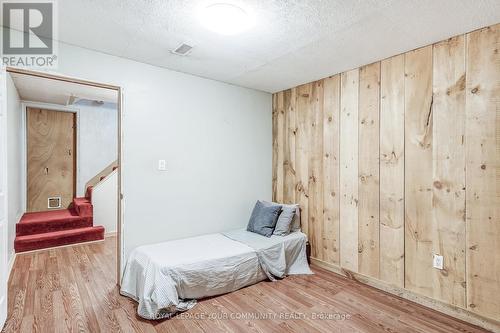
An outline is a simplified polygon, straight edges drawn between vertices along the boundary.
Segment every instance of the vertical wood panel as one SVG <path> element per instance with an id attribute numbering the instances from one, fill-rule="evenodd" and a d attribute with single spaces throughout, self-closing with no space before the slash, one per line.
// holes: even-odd
<path id="1" fill-rule="evenodd" d="M 381 61 L 381 94 L 380 117 L 380 279 L 398 286 L 404 286 L 404 55 L 400 55 Z"/>
<path id="2" fill-rule="evenodd" d="M 340 260 L 342 267 L 355 272 L 358 272 L 358 100 L 359 78 L 359 70 L 355 69 L 341 74 L 341 94 L 340 135 L 340 240 Z"/>
<path id="3" fill-rule="evenodd" d="M 433 269 L 433 297 L 457 306 L 465 307 L 465 163 L 465 44 L 463 35 L 434 45 L 433 54 L 433 179 L 433 213 L 434 229 L 432 234 L 433 244 L 433 252 L 444 256 L 444 272 Z"/>
<path id="4" fill-rule="evenodd" d="M 284 148 L 284 184 L 283 203 L 295 203 L 295 143 L 296 121 L 296 88 L 293 88 L 285 91 L 285 133 L 284 141 L 285 139 Z"/>
<path id="5" fill-rule="evenodd" d="M 466 151 L 467 157 L 466 180 L 467 234 L 467 301 L 469 310 L 500 320 L 500 160 L 500 56 L 499 52 L 500 44 L 500 25 L 494 26 L 476 31 L 467 35 L 467 80 L 466 87 Z"/>
<path id="6" fill-rule="evenodd" d="M 324 193 L 323 236 L 323 260 L 329 263 L 339 264 L 339 137 L 340 115 L 340 75 L 336 75 L 331 77 L 324 79 L 324 98 L 323 145 L 323 179 L 324 185 L 323 189 Z"/>
<path id="7" fill-rule="evenodd" d="M 276 196 L 275 201 L 281 203 L 283 202 L 284 182 L 284 161 L 285 139 L 285 122 L 284 99 L 284 91 L 277 93 L 277 111 L 276 115 L 277 119 L 276 121 L 277 129 L 276 133 L 277 135 L 277 160 L 276 162 L 278 167 L 276 174 Z"/>
<path id="8" fill-rule="evenodd" d="M 322 239 L 323 231 L 323 138 L 323 80 L 312 83 L 312 92 L 310 100 L 310 144 L 309 167 L 309 228 L 309 239 L 311 243 L 311 255 L 316 258 L 322 259 L 322 253 L 323 243 Z"/>
<path id="9" fill-rule="evenodd" d="M 297 113 L 296 117 L 297 121 L 296 150 L 296 192 L 295 196 L 297 202 L 300 206 L 301 210 L 301 230 L 308 235 L 308 197 L 309 157 L 308 159 L 310 146 L 309 141 L 310 126 L 309 125 L 309 101 L 311 93 L 312 84 L 307 84 L 297 87 Z"/>
<path id="10" fill-rule="evenodd" d="M 379 277 L 379 166 L 379 124 L 380 90 L 380 61 L 379 62 L 360 68 L 359 97 L 359 215 L 359 272 L 363 274 L 377 278 Z"/>
<path id="11" fill-rule="evenodd" d="M 432 45 L 405 53 L 405 205 L 405 287 L 420 294 L 431 296 L 433 292 L 432 241 L 434 231 L 432 211 L 432 197 L 433 157 L 432 146 L 433 138 L 432 91 Z"/>
<path id="12" fill-rule="evenodd" d="M 315 258 L 386 282 L 474 312 L 480 315 L 499 320 L 500 296 L 500 94 L 499 24 L 350 71 L 273 95 L 273 199 L 279 201 L 300 203 L 302 211 L 302 231 L 308 234 Z M 432 268 L 432 253 L 444 255 L 444 270 Z"/>

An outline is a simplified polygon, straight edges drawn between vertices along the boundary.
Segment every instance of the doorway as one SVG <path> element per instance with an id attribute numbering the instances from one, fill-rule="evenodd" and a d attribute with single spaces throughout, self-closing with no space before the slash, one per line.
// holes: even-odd
<path id="1" fill-rule="evenodd" d="M 37 212 L 70 207 L 76 192 L 76 134 L 76 113 L 28 107 L 26 111 L 27 165 L 27 212 Z"/>
<path id="2" fill-rule="evenodd" d="M 29 140 L 28 125 L 31 111 L 38 112 L 39 122 L 46 123 L 43 119 L 58 118 L 65 118 L 59 122 L 65 125 L 49 126 L 44 123 L 45 133 L 51 128 L 65 127 L 65 134 L 53 134 L 56 138 L 61 136 L 66 138 L 65 144 L 60 146 L 61 157 L 64 161 L 65 166 L 59 169 L 67 178 L 72 180 L 72 187 L 68 186 L 68 197 L 75 198 L 72 205 L 81 203 L 78 199 L 83 196 L 87 199 L 88 175 L 81 171 L 80 162 L 84 165 L 88 165 L 89 151 L 103 151 L 105 147 L 99 145 L 103 132 L 115 139 L 111 146 L 115 147 L 116 157 L 110 168 L 103 168 L 102 173 L 97 171 L 100 164 L 94 163 L 91 167 L 93 174 L 99 174 L 98 180 L 104 179 L 103 183 L 108 185 L 112 183 L 113 192 L 113 214 L 108 211 L 106 217 L 113 215 L 114 231 L 108 237 L 116 237 L 116 281 L 119 285 L 122 268 L 123 245 L 122 236 L 122 165 L 122 130 L 121 126 L 122 112 L 122 92 L 119 86 L 33 71 L 15 68 L 7 68 L 6 72 L 14 79 L 14 84 L 19 83 L 18 92 L 20 93 L 24 119 L 24 151 L 21 171 L 22 187 L 21 192 L 25 193 L 22 205 L 28 212 L 28 170 Z M 99 126 L 92 126 L 103 119 L 96 116 L 98 108 L 102 115 L 108 120 L 111 104 L 114 111 L 115 131 L 101 131 Z M 51 175 L 52 170 L 50 164 L 46 164 L 44 168 L 37 167 L 38 173 L 47 174 Z M 61 208 L 66 208 L 67 202 L 61 193 Z M 88 213 L 82 210 L 78 213 L 82 216 Z M 47 196 L 45 200 L 45 208 L 49 205 Z M 53 194 L 57 198 L 59 193 L 51 193 L 50 199 Z M 82 131 L 94 135 L 82 135 Z M 88 166 L 82 171 L 88 171 Z M 104 192 L 104 185 L 100 192 Z M 38 152 L 45 149 L 37 149 Z M 98 159 L 93 157 L 94 162 Z M 49 93 L 55 91 L 59 93 Z"/>

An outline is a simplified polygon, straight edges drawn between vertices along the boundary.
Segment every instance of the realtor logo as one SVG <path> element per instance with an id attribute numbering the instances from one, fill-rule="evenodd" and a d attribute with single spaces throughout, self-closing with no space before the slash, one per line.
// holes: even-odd
<path id="1" fill-rule="evenodd" d="M 50 0 L 29 2 L 7 0 L 2 2 L 2 23 L 3 27 L 2 38 L 2 63 L 7 66 L 34 67 L 54 67 L 57 57 L 55 53 L 56 27 L 55 2 Z"/>

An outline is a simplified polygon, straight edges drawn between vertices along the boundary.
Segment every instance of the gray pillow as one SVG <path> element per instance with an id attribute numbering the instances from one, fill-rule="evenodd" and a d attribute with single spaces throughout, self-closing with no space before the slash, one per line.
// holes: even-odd
<path id="1" fill-rule="evenodd" d="M 297 204 L 296 212 L 293 218 L 291 225 L 291 232 L 301 231 L 301 221 L 300 210 L 300 206 Z"/>
<path id="2" fill-rule="evenodd" d="M 282 210 L 278 218 L 275 229 L 273 233 L 274 235 L 285 236 L 289 234 L 292 228 L 292 223 L 294 220 L 298 206 L 297 204 L 287 205 L 282 205 Z"/>
<path id="3" fill-rule="evenodd" d="M 253 232 L 267 237 L 271 237 L 275 228 L 278 217 L 281 211 L 281 205 L 277 205 L 267 206 L 261 201 L 257 201 L 254 207 L 247 227 L 247 231 Z"/>
<path id="4" fill-rule="evenodd" d="M 288 235 L 291 231 L 295 231 L 300 230 L 299 204 L 283 204 L 283 205 L 273 202 L 262 201 L 265 206 L 282 206 L 282 210 L 278 218 L 277 223 L 275 229 L 273 233 L 275 235 L 284 236 Z"/>

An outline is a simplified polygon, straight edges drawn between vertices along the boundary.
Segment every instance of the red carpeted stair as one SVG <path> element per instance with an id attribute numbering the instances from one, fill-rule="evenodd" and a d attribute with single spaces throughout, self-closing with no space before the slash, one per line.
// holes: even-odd
<path id="1" fill-rule="evenodd" d="M 91 241 L 100 240 L 104 239 L 104 227 L 100 226 L 93 227 L 93 209 L 91 201 L 91 195 L 92 189 L 87 189 L 87 197 L 81 198 L 74 198 L 73 203 L 69 209 L 57 210 L 42 212 L 25 213 L 16 227 L 16 235 L 14 246 L 16 252 L 21 252 Z"/>

